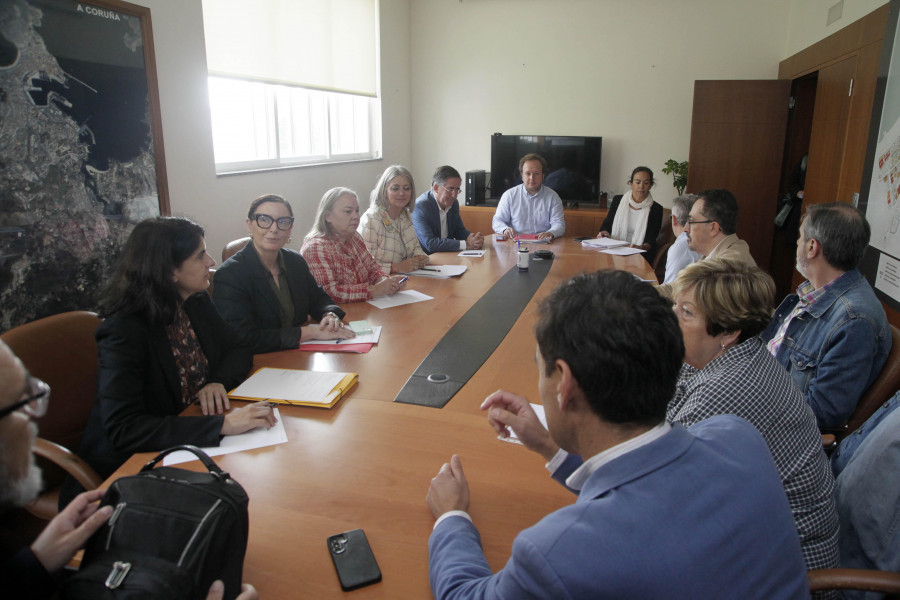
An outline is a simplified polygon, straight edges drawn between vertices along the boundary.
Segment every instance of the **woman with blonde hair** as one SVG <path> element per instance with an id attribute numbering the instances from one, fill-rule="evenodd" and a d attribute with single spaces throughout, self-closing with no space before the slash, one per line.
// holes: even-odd
<path id="1" fill-rule="evenodd" d="M 332 299 L 338 302 L 357 302 L 385 295 L 392 295 L 402 288 L 404 277 L 386 277 L 381 267 L 369 252 L 357 229 L 360 221 L 359 202 L 355 192 L 345 187 L 336 187 L 326 192 L 321 199 L 312 228 L 305 238 L 301 251 L 314 277 Z"/>
<path id="2" fill-rule="evenodd" d="M 674 282 L 675 310 L 684 339 L 685 355 L 675 394 L 667 409 L 667 420 L 689 426 L 715 415 L 728 414 L 739 416 L 755 426 L 767 442 L 780 475 L 794 516 L 808 569 L 837 567 L 838 561 L 838 523 L 833 494 L 834 480 L 825 455 L 815 417 L 786 372 L 774 359 L 758 336 L 769 323 L 775 290 L 773 279 L 758 268 L 730 260 L 711 259 L 694 263 L 683 269 Z"/>
<path id="3" fill-rule="evenodd" d="M 369 209 L 361 217 L 358 229 L 369 251 L 381 267 L 386 275 L 393 273 L 408 273 L 428 264 L 429 260 L 419 243 L 411 216 L 414 205 L 415 192 L 412 174 L 404 166 L 394 165 L 387 168 L 381 176 L 371 194 L 371 203 Z"/>

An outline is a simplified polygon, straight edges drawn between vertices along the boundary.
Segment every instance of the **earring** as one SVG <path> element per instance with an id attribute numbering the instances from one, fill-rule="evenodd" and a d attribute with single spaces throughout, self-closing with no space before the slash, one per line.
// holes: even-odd
<path id="1" fill-rule="evenodd" d="M 721 349 L 722 350 L 724 351 L 726 347 L 726 345 L 724 341 L 720 341 Z"/>

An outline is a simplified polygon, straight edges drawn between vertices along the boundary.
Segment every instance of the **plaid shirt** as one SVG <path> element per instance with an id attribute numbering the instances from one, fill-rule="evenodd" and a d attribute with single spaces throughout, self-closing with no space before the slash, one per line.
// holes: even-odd
<path id="1" fill-rule="evenodd" d="M 812 411 L 792 384 L 790 377 L 775 360 L 758 337 L 754 337 L 730 349 L 700 370 L 684 364 L 678 379 L 675 396 L 668 406 L 667 419 L 688 426 L 715 415 L 730 414 L 744 418 L 759 430 L 769 447 L 782 480 L 796 522 L 807 569 L 838 567 L 838 522 L 834 498 L 834 480 L 824 452 L 820 434 Z"/>
<path id="2" fill-rule="evenodd" d="M 372 206 L 362 215 L 358 229 L 369 251 L 382 268 L 385 274 L 389 275 L 391 271 L 391 264 L 402 261 L 415 255 L 426 255 L 419 243 L 410 214 L 408 210 L 402 210 L 398 219 L 392 221 L 386 210 L 377 206 Z"/>
<path id="3" fill-rule="evenodd" d="M 359 233 L 344 243 L 337 236 L 311 237 L 306 239 L 300 251 L 306 261 L 314 278 L 335 302 L 355 302 L 369 299 L 368 285 L 377 283 L 384 275 L 381 268 L 368 251 Z"/>
<path id="4" fill-rule="evenodd" d="M 776 356 L 789 326 L 793 319 L 803 312 L 804 312 L 828 291 L 838 279 L 836 278 L 821 288 L 815 289 L 810 281 L 805 281 L 798 286 L 797 290 L 798 302 L 791 313 L 783 320 L 774 337 L 768 342 L 767 347 L 772 356 Z"/>

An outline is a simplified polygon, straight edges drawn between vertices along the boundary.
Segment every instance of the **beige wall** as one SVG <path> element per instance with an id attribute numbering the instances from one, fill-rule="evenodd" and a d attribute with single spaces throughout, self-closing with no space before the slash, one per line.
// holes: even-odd
<path id="1" fill-rule="evenodd" d="M 246 234 L 244 220 L 250 200 L 263 193 L 281 193 L 292 203 L 297 221 L 291 247 L 298 249 L 311 224 L 318 201 L 327 189 L 340 185 L 351 187 L 362 196 L 364 206 L 368 206 L 368 192 L 389 161 L 408 163 L 410 154 L 409 36 L 409 0 L 381 0 L 381 33 L 383 124 L 383 153 L 387 160 L 293 169 L 217 177 L 215 173 L 206 82 L 206 69 L 201 0 L 131 0 L 151 9 L 159 84 L 164 141 L 172 214 L 190 216 L 207 228 L 207 248 L 217 261 L 226 242 Z"/>
<path id="2" fill-rule="evenodd" d="M 789 25 L 786 50 L 784 58 L 789 57 L 847 26 L 870 13 L 879 7 L 887 3 L 887 0 L 843 0 L 842 16 L 830 25 L 827 25 L 829 9 L 841 0 L 791 0 L 790 5 Z"/>
<path id="3" fill-rule="evenodd" d="M 439 164 L 450 163 L 461 171 L 490 168 L 490 134 L 528 134 L 587 135 L 603 137 L 601 189 L 622 192 L 633 167 L 644 164 L 656 171 L 658 183 L 653 196 L 667 207 L 675 193 L 670 177 L 659 172 L 667 158 L 686 160 L 688 155 L 694 79 L 775 79 L 779 62 L 784 56 L 789 4 L 783 0 L 731 1 L 572 0 L 552 2 L 538 0 L 413 0 L 411 13 L 412 75 L 412 167 L 417 177 L 425 177 Z"/>
<path id="4" fill-rule="evenodd" d="M 324 190 L 342 184 L 358 190 L 366 207 L 369 190 L 385 166 L 398 162 L 410 166 L 422 191 L 434 167 L 448 162 L 462 171 L 490 167 L 490 136 L 493 132 L 604 136 L 602 188 L 621 192 L 632 167 L 645 163 L 657 172 L 656 198 L 668 207 L 675 193 L 670 177 L 659 172 L 666 158 L 687 159 L 694 79 L 774 79 L 779 61 L 883 4 L 884 0 L 845 0 L 844 17 L 829 28 L 823 26 L 829 0 L 785 0 L 665 2 L 642 0 L 380 0 L 384 160 L 218 177 L 214 174 L 200 0 L 132 0 L 152 10 L 172 213 L 191 216 L 206 226 L 209 251 L 217 257 L 224 243 L 245 233 L 242 216 L 250 199 L 262 193 L 281 193 L 291 201 L 298 219 L 292 247 L 298 248 Z"/>

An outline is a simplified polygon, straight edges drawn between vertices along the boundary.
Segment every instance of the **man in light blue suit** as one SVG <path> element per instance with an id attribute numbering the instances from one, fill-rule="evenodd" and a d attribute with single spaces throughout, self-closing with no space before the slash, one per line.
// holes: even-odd
<path id="1" fill-rule="evenodd" d="M 622 271 L 603 271 L 580 275 L 561 285 L 541 303 L 536 327 L 539 388 L 549 430 L 543 428 L 526 398 L 500 390 L 487 398 L 483 404 L 496 431 L 507 437 L 512 429 L 527 447 L 547 456 L 555 477 L 568 469 L 565 485 L 579 494 L 575 503 L 551 514 L 516 536 L 507 566 L 493 575 L 481 550 L 479 534 L 468 513 L 469 493 L 460 458 L 454 455 L 431 482 L 426 502 L 437 520 L 429 541 L 431 587 L 437 600 L 496 598 L 664 598 L 668 599 L 763 598 L 771 599 L 810 598 L 796 527 L 774 463 L 765 442 L 753 426 L 738 417 L 722 414 L 688 428 L 665 422 L 666 407 L 673 394 L 684 351 L 680 330 L 671 306 L 649 285 Z M 557 445 L 576 457 L 557 467 L 549 450 Z"/>
<path id="2" fill-rule="evenodd" d="M 441 166 L 435 172 L 432 179 L 432 188 L 418 197 L 412 215 L 415 231 L 421 246 L 426 253 L 457 251 L 472 249 L 483 249 L 483 235 L 479 232 L 473 233 L 466 229 L 460 216 L 459 205 L 457 198 L 461 190 L 461 178 L 459 172 L 451 166 Z"/>

